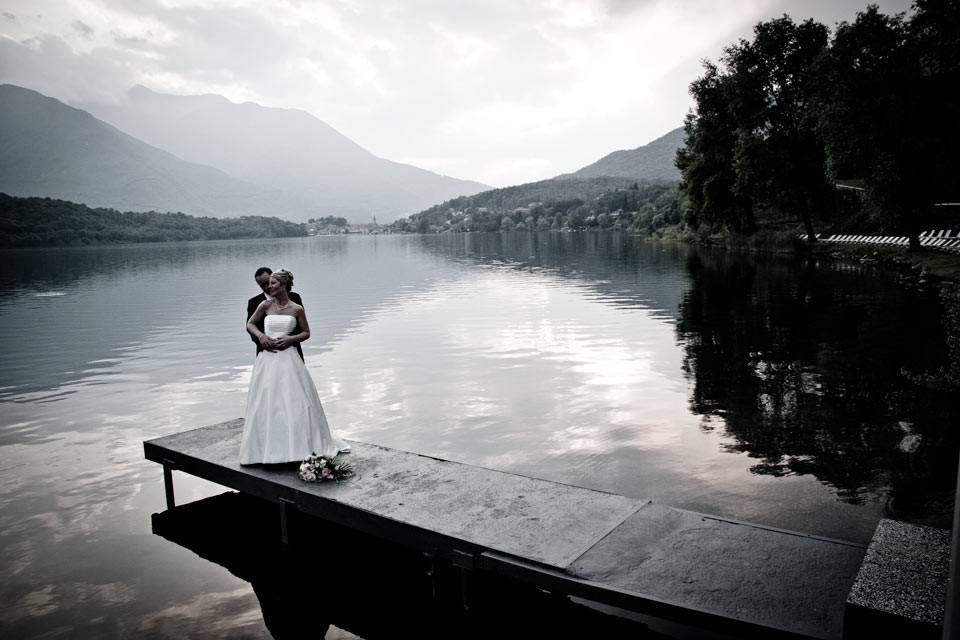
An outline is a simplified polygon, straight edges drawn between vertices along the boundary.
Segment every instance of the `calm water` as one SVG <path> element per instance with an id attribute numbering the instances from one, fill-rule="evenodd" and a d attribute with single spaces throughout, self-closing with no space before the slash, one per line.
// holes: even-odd
<path id="1" fill-rule="evenodd" d="M 0 378 L 0 599 L 0 637 L 267 636 L 259 602 L 250 583 L 150 532 L 150 514 L 164 507 L 160 467 L 142 460 L 142 440 L 242 416 L 255 348 L 243 331 L 245 300 L 256 292 L 251 273 L 262 264 L 292 269 L 314 331 L 304 353 L 334 430 L 345 437 L 789 529 L 866 543 L 881 516 L 948 526 L 958 446 L 950 428 L 960 419 L 949 385 L 934 384 L 954 345 L 937 291 L 913 291 L 885 275 L 843 265 L 819 265 L 644 243 L 613 234 L 472 235 L 323 238 L 6 252 L 0 280 L 0 319 L 8 337 Z M 180 502 L 222 493 L 222 488 L 176 474 Z"/>

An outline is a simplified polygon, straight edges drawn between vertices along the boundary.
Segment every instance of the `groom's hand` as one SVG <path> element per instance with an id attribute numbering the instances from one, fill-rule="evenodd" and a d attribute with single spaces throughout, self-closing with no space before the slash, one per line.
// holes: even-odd
<path id="1" fill-rule="evenodd" d="M 290 346 L 294 342 L 287 336 L 280 336 L 274 340 L 274 347 L 278 350 L 283 350 Z"/>

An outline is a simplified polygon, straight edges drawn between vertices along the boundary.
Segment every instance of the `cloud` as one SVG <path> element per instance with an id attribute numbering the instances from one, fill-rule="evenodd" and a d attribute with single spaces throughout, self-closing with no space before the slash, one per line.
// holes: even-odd
<path id="1" fill-rule="evenodd" d="M 0 79 L 78 102 L 117 101 L 134 83 L 168 93 L 219 93 L 232 100 L 307 110 L 382 158 L 424 158 L 426 168 L 447 174 L 502 185 L 574 170 L 614 150 L 639 146 L 679 125 L 690 104 L 687 87 L 700 71 L 700 59 L 717 57 L 724 44 L 748 35 L 756 21 L 796 10 L 788 0 L 748 0 L 716 4 L 705 0 L 436 0 L 226 1 L 211 3 L 200 0 L 85 0 L 82 5 L 52 0 L 7 0 L 8 20 L 0 22 Z M 819 16 L 853 18 L 855 3 L 813 0 Z M 908 5 L 908 0 L 880 0 L 887 5 Z"/>
<path id="2" fill-rule="evenodd" d="M 122 97 L 139 75 L 134 71 L 130 60 L 119 60 L 112 54 L 101 49 L 85 53 L 77 53 L 63 39 L 56 36 L 47 35 L 20 42 L 0 36 L 0 81 L 32 89 L 67 102 L 81 102 L 90 101 L 113 102 Z"/>
<path id="3" fill-rule="evenodd" d="M 80 20 L 74 20 L 71 25 L 81 36 L 87 39 L 90 39 L 94 32 L 94 29 Z"/>

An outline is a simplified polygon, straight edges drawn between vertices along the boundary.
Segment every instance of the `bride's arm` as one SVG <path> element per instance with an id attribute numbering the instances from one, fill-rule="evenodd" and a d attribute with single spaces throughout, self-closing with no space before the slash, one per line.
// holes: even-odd
<path id="1" fill-rule="evenodd" d="M 279 337 L 274 341 L 278 349 L 283 349 L 295 343 L 303 342 L 310 338 L 310 328 L 303 307 L 298 305 L 299 307 L 296 311 L 295 316 L 297 320 L 297 325 L 299 329 L 298 333 Z"/>
<path id="2" fill-rule="evenodd" d="M 274 350 L 275 348 L 272 340 L 256 326 L 260 322 L 264 319 L 266 309 L 268 304 L 265 300 L 257 308 L 246 322 L 246 329 L 259 343 L 265 350 Z"/>

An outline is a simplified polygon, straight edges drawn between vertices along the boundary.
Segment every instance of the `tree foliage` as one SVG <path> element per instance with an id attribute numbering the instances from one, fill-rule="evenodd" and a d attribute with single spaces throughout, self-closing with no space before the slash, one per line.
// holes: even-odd
<path id="1" fill-rule="evenodd" d="M 736 128 L 733 110 L 733 86 L 729 77 L 721 73 L 717 65 L 707 62 L 705 75 L 691 84 L 691 92 L 698 106 L 697 112 L 688 114 L 685 121 L 686 145 L 679 148 L 676 162 L 682 173 L 681 189 L 688 198 L 687 222 L 694 227 L 704 224 L 711 225 L 726 225 L 738 232 L 752 233 L 756 226 L 752 198 L 736 188 L 737 176 L 733 153 L 736 143 Z"/>
<path id="2" fill-rule="evenodd" d="M 308 219 L 307 223 L 321 227 L 331 227 L 340 228 L 347 227 L 349 223 L 346 218 L 339 216 L 325 216 L 318 218 L 312 218 Z"/>
<path id="3" fill-rule="evenodd" d="M 90 208 L 82 204 L 48 198 L 19 198 L 0 193 L 0 246 L 7 247 L 31 246 L 72 246 L 96 244 L 283 237 L 306 236 L 304 225 L 271 217 L 251 216 L 232 218 L 193 217 L 182 213 L 124 212 L 103 208 Z"/>
<path id="4" fill-rule="evenodd" d="M 733 152 L 736 175 L 736 191 L 757 201 L 766 209 L 778 212 L 791 211 L 802 221 L 807 232 L 813 236 L 813 218 L 829 200 L 832 190 L 824 174 L 824 151 L 816 136 L 814 106 L 817 85 L 816 64 L 827 45 L 828 33 L 824 26 L 811 20 L 796 25 L 788 16 L 756 25 L 753 42 L 742 41 L 726 51 L 725 62 L 731 70 L 731 97 L 737 137 Z"/>
<path id="5" fill-rule="evenodd" d="M 810 20 L 797 24 L 788 16 L 755 25 L 753 37 L 726 48 L 719 64 L 705 62 L 705 73 L 690 86 L 697 107 L 686 118 L 687 145 L 678 151 L 677 164 L 683 174 L 682 189 L 689 201 L 688 225 L 720 226 L 744 233 L 791 218 L 801 222 L 811 238 L 818 227 L 843 227 L 845 213 L 833 186 L 839 180 L 855 180 L 865 188 L 868 216 L 856 219 L 882 231 L 907 233 L 916 244 L 918 232 L 935 219 L 934 203 L 958 198 L 960 187 L 955 119 L 959 104 L 954 96 L 960 73 L 960 3 L 955 0 L 916 0 L 912 16 L 883 14 L 870 5 L 851 23 L 840 23 L 832 39 L 827 28 Z"/>

